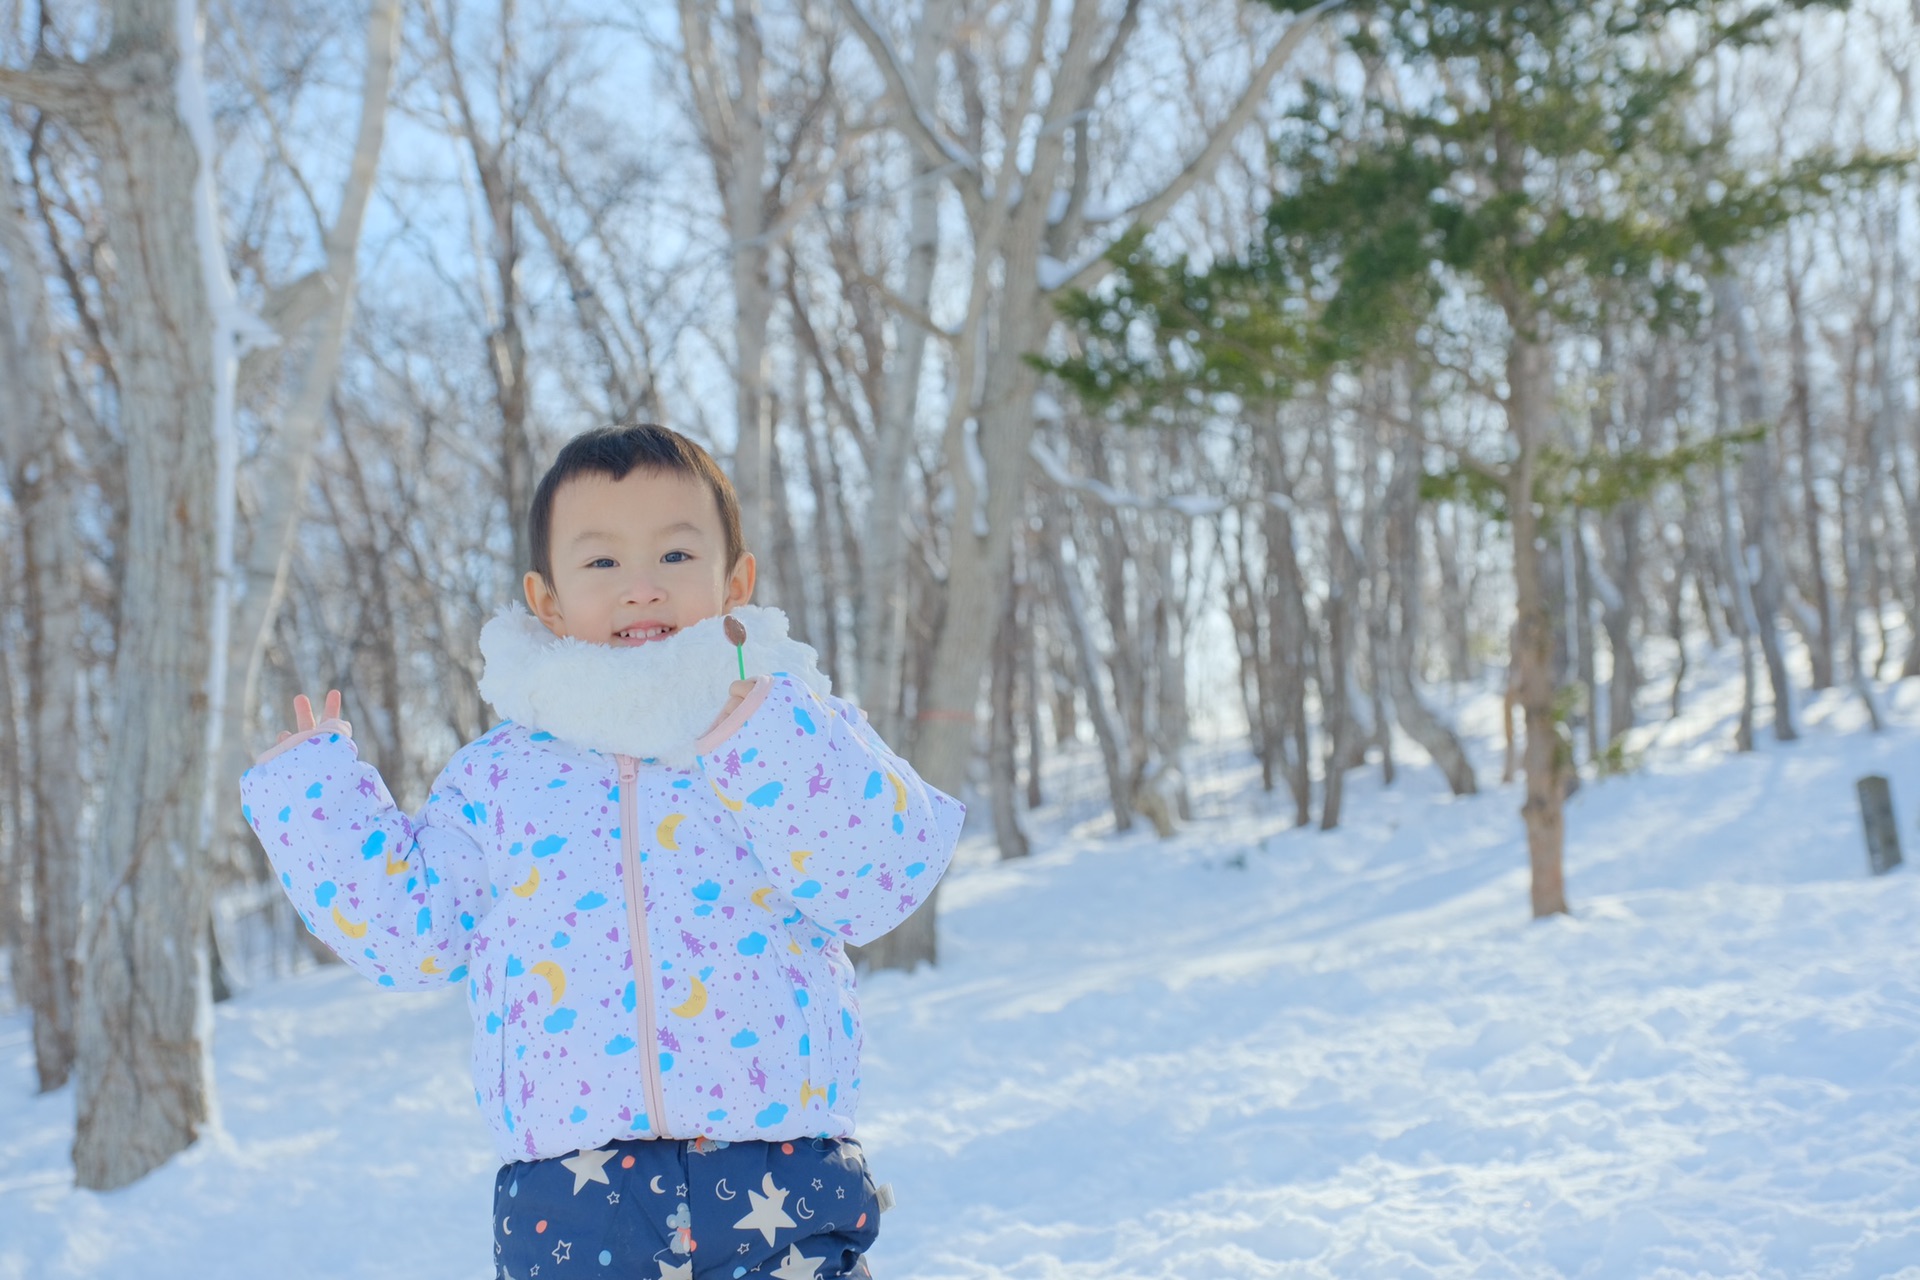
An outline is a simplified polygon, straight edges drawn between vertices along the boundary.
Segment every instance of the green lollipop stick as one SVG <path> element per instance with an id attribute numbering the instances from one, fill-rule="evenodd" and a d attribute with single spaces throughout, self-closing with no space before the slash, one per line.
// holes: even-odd
<path id="1" fill-rule="evenodd" d="M 746 679 L 744 664 L 744 644 L 746 640 L 746 632 L 744 626 L 731 615 L 724 620 L 723 629 L 729 641 L 736 646 L 736 655 L 739 665 L 740 680 Z"/>

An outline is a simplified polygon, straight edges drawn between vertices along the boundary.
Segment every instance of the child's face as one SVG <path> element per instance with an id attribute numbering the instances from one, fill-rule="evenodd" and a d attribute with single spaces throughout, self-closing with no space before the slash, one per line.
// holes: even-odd
<path id="1" fill-rule="evenodd" d="M 549 534 L 552 585 L 532 570 L 523 578 L 528 607 L 554 634 L 605 645 L 636 647 L 748 602 L 755 580 L 754 557 L 744 553 L 730 572 L 725 563 L 726 541 L 715 496 L 701 480 L 676 473 L 636 469 L 620 480 L 589 472 L 566 481 L 554 495 Z"/>

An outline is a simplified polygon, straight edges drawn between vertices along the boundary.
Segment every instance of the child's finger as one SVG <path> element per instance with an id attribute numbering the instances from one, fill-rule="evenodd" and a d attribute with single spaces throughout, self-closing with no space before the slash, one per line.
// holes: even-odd
<path id="1" fill-rule="evenodd" d="M 293 736 L 292 732 L 282 730 L 278 735 L 277 741 L 284 741 Z"/>
<path id="2" fill-rule="evenodd" d="M 294 700 L 294 706 L 296 731 L 304 731 L 313 729 L 316 723 L 310 698 L 303 694 L 298 694 Z"/>
<path id="3" fill-rule="evenodd" d="M 325 703 L 325 718 L 329 720 L 339 719 L 341 714 L 342 696 L 339 690 L 333 689 L 328 692 Z"/>

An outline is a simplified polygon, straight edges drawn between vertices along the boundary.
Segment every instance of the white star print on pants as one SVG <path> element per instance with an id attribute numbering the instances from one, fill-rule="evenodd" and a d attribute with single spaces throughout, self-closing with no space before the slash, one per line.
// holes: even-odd
<path id="1" fill-rule="evenodd" d="M 733 1225 L 736 1230 L 756 1229 L 762 1232 L 768 1245 L 774 1244 L 777 1229 L 781 1227 L 797 1227 L 798 1223 L 784 1211 L 784 1202 L 790 1191 L 776 1187 L 771 1171 L 763 1175 L 764 1194 L 748 1189 L 751 1211 Z"/>
<path id="2" fill-rule="evenodd" d="M 573 1194 L 577 1195 L 590 1181 L 611 1185 L 603 1167 L 618 1153 L 614 1148 L 590 1150 L 578 1150 L 573 1156 L 562 1159 L 560 1163 L 574 1175 Z"/>
<path id="3" fill-rule="evenodd" d="M 788 1254 L 779 1267 L 770 1274 L 773 1280 L 818 1280 L 818 1270 L 825 1261 L 825 1257 L 817 1258 L 809 1258 L 801 1255 L 797 1247 L 790 1245 Z"/>

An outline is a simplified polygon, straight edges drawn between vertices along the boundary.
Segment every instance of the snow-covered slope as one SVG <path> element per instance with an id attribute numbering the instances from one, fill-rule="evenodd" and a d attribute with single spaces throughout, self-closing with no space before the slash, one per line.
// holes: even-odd
<path id="1" fill-rule="evenodd" d="M 1226 743 L 1199 758 L 1200 818 L 1173 841 L 1109 834 L 1091 756 L 1060 760 L 1029 861 L 1004 865 L 974 836 L 944 890 L 940 967 L 866 981 L 869 1040 L 862 1131 L 878 1175 L 899 1193 L 872 1260 L 881 1278 L 1580 1276 L 1920 1277 L 1920 875 L 1866 876 L 1852 782 L 1866 771 L 1890 775 L 1910 857 L 1920 858 L 1920 682 L 1889 697 L 1890 731 L 1873 737 L 1841 694 L 1806 707 L 1804 741 L 1736 758 L 1726 753 L 1729 684 L 1695 695 L 1688 717 L 1640 734 L 1641 772 L 1584 787 L 1569 809 L 1571 919 L 1529 924 L 1517 795 L 1480 736 L 1485 795 L 1457 801 L 1418 763 L 1383 790 L 1376 769 L 1355 774 L 1342 831 L 1293 831 L 1281 797 L 1262 796 L 1244 750 Z M 33 1098 L 24 1019 L 0 1023 L 0 1277 L 473 1279 L 490 1273 L 490 1156 L 464 1080 L 465 1016 L 457 998 L 390 996 L 334 969 L 250 994 L 219 1009 L 217 1054 L 223 1132 L 133 1188 L 103 1196 L 69 1189 L 70 1091 Z M 1470 728 L 1492 728 L 1485 698 L 1457 709 Z"/>

